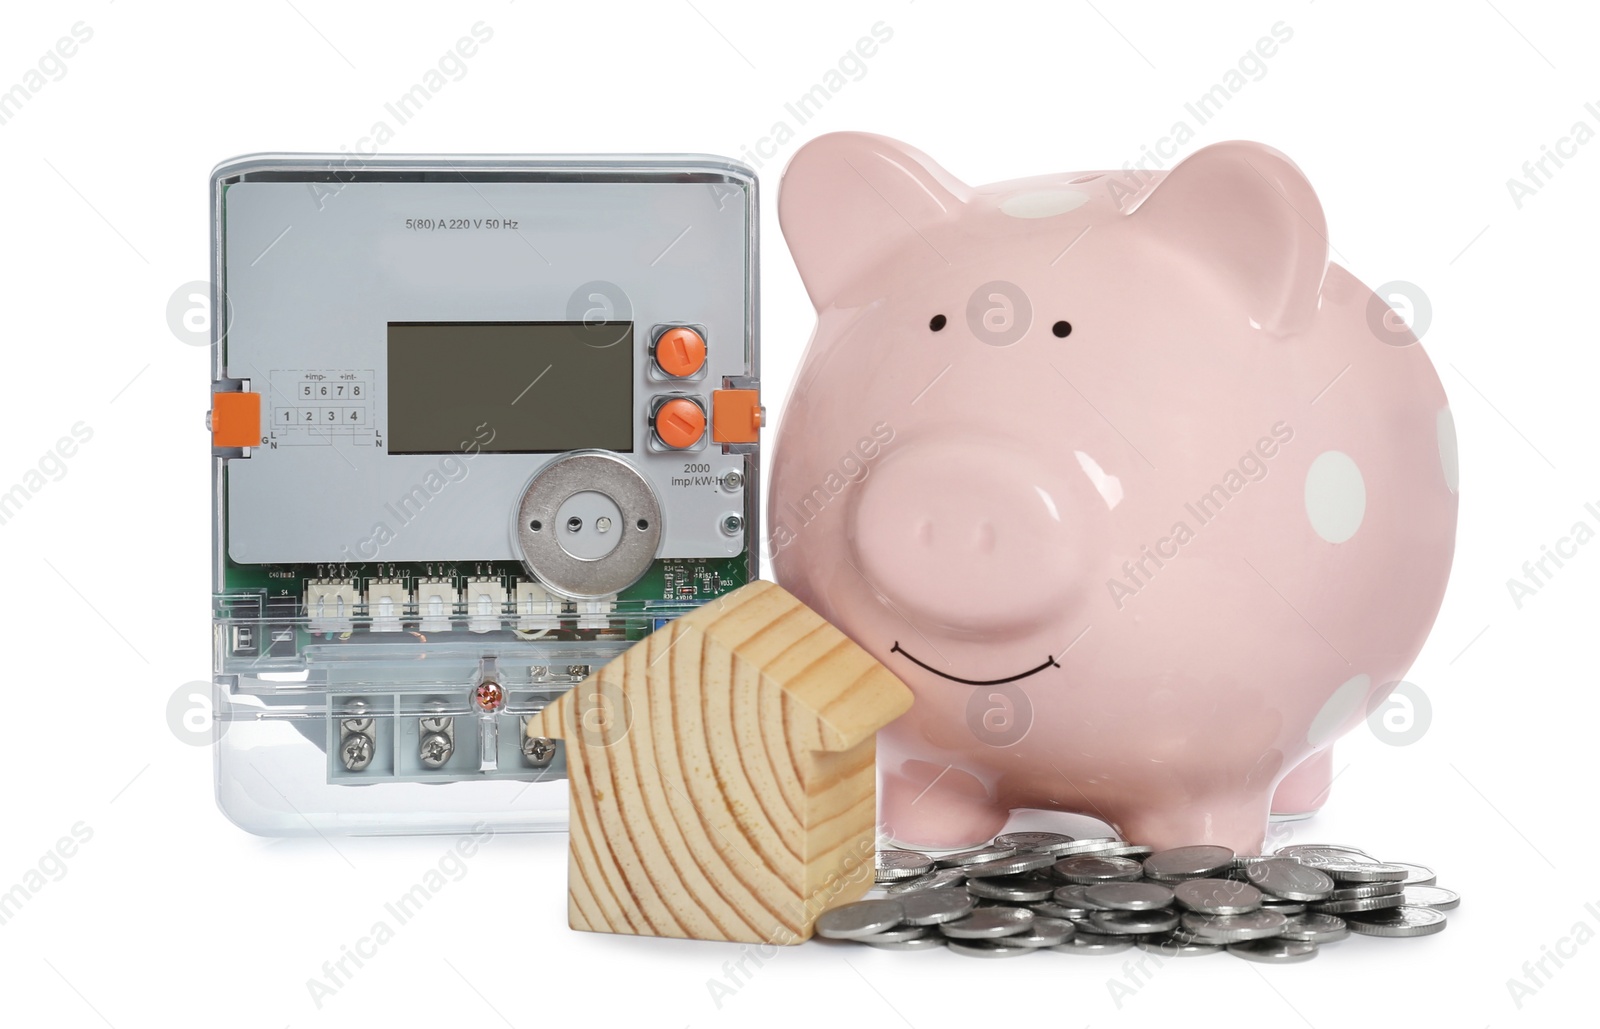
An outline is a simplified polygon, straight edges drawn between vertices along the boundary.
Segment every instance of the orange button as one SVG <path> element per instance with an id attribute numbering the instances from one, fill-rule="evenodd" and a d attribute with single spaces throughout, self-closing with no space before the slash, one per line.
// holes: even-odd
<path id="1" fill-rule="evenodd" d="M 262 428 L 261 423 L 261 394 L 253 392 L 214 393 L 210 422 L 213 435 L 213 447 L 255 447 L 261 445 Z"/>
<path id="2" fill-rule="evenodd" d="M 654 426 L 658 439 L 667 446 L 679 449 L 687 449 L 698 443 L 704 434 L 706 423 L 706 415 L 702 408 L 692 400 L 684 397 L 677 397 L 667 401 L 658 408 L 655 415 Z"/>
<path id="3" fill-rule="evenodd" d="M 656 363 L 665 374 L 675 377 L 687 377 L 696 374 L 704 365 L 706 358 L 706 343 L 699 333 L 689 327 L 674 327 L 663 332 L 656 342 L 654 353 Z"/>
<path id="4" fill-rule="evenodd" d="M 719 443 L 757 443 L 764 416 L 757 389 L 724 389 L 712 391 L 713 422 L 712 427 L 712 440 Z"/>

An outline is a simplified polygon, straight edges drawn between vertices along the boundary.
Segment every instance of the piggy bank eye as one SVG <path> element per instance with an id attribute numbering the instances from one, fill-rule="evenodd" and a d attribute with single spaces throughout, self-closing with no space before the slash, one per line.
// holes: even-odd
<path id="1" fill-rule="evenodd" d="M 1055 336 L 1059 338 L 1065 338 L 1072 332 L 1072 325 L 1063 319 L 1054 323 L 1052 327 L 1052 331 Z"/>
<path id="2" fill-rule="evenodd" d="M 931 331 L 937 332 L 941 330 L 945 327 L 947 319 L 943 314 L 938 314 L 933 316 L 929 323 L 929 327 Z"/>

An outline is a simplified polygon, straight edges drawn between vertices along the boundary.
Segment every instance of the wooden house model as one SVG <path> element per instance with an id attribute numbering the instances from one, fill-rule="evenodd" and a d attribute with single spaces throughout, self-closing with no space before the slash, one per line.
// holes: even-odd
<path id="1" fill-rule="evenodd" d="M 564 740 L 570 783 L 569 923 L 576 930 L 788 945 L 808 938 L 820 912 L 861 896 L 874 882 L 876 802 L 875 733 L 911 706 L 908 688 L 865 651 L 774 583 L 750 584 L 659 629 L 529 720 L 528 735 Z"/>

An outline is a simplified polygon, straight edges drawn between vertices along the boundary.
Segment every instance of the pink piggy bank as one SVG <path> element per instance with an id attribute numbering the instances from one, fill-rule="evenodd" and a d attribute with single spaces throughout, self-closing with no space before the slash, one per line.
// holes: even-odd
<path id="1" fill-rule="evenodd" d="M 896 672 L 916 693 L 912 709 L 880 734 L 880 818 L 902 845 L 956 848 L 991 838 L 1017 807 L 1064 810 L 1102 817 L 1129 839 L 1161 847 L 1205 842 L 1256 852 L 1278 793 L 1280 810 L 1313 811 L 1328 787 L 1330 742 L 1365 719 L 1410 667 L 1439 609 L 1452 558 L 1458 499 L 1455 434 L 1444 391 L 1418 340 L 1383 300 L 1329 258 L 1323 208 L 1299 168 L 1273 148 L 1240 141 L 1206 147 L 1166 173 L 1066 173 L 972 188 L 912 148 L 879 136 L 845 132 L 811 141 L 786 168 L 779 199 L 781 225 L 819 319 L 779 427 L 769 489 L 769 546 L 777 580 Z"/>

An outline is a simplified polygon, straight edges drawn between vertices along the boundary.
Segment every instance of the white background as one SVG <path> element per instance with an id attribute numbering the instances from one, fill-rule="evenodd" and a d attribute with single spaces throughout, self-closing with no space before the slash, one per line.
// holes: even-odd
<path id="1" fill-rule="evenodd" d="M 1571 956 L 1517 1006 L 1506 984 L 1583 922 L 1600 931 L 1593 787 L 1597 544 L 1587 545 L 1519 609 L 1506 582 L 1600 506 L 1594 418 L 1596 245 L 1600 141 L 1585 145 L 1518 207 L 1506 183 L 1581 120 L 1600 130 L 1597 13 L 1588 5 L 1261 2 L 1229 6 L 1087 1 L 945 5 L 888 0 L 789 7 L 722 0 L 630 5 L 534 2 L 131 4 L 10 4 L 0 19 L 0 89 L 10 88 L 79 20 L 94 36 L 0 131 L 4 353 L 0 491 L 20 481 L 78 421 L 94 435 L 0 532 L 7 651 L 0 773 L 0 892 L 22 881 L 78 822 L 93 835 L 0 930 L 0 1020 L 9 1025 L 785 1025 L 1106 1024 L 1561 1025 L 1591 1018 L 1600 944 L 1560 944 Z M 1163 966 L 1143 985 L 1129 981 L 1121 960 L 1043 954 L 1008 963 L 813 945 L 779 953 L 717 1004 L 708 987 L 737 947 L 570 933 L 564 923 L 564 835 L 494 838 L 422 913 L 318 1007 L 306 987 L 447 852 L 448 838 L 266 841 L 235 830 L 213 805 L 210 754 L 169 730 L 166 701 L 181 684 L 208 676 L 207 355 L 169 332 L 164 308 L 177 287 L 207 276 L 207 171 L 243 151 L 351 148 L 479 20 L 495 35 L 385 152 L 703 151 L 741 157 L 880 20 L 894 35 L 807 125 L 763 162 L 765 397 L 776 419 L 814 320 L 774 216 L 778 172 L 804 138 L 858 128 L 910 141 L 970 183 L 1120 165 L 1157 140 L 1278 21 L 1294 36 L 1185 149 L 1232 137 L 1267 141 L 1298 161 L 1320 193 L 1338 259 L 1369 285 L 1403 279 L 1425 293 L 1433 315 L 1422 336 L 1450 396 L 1460 437 L 1462 500 L 1455 573 L 1437 627 L 1410 676 L 1431 704 L 1431 724 L 1416 744 L 1392 747 L 1360 728 L 1338 747 L 1333 800 L 1289 838 L 1354 843 L 1382 856 L 1431 864 L 1466 899 L 1444 934 L 1419 940 L 1350 939 L 1302 966 L 1264 967 L 1221 956 Z M 1139 987 L 1115 1003 L 1107 980 Z"/>

